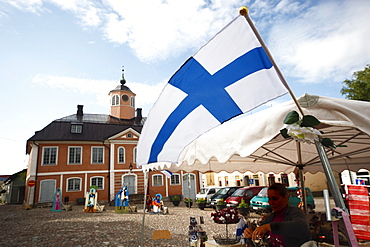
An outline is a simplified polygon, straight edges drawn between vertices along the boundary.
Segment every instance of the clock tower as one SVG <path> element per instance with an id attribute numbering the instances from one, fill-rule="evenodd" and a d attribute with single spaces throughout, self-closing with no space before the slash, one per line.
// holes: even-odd
<path id="1" fill-rule="evenodd" d="M 109 92 L 111 106 L 110 111 L 110 115 L 115 118 L 129 120 L 135 118 L 135 98 L 136 94 L 134 93 L 125 85 L 126 81 L 124 77 L 124 69 L 122 69 L 122 78 L 120 81 L 121 85 L 119 85 L 113 90 Z"/>

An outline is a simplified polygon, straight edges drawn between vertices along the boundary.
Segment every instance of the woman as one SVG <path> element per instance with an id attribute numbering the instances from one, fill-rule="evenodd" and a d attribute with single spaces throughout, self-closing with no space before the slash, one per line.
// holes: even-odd
<path id="1" fill-rule="evenodd" d="M 262 221 L 260 226 L 253 231 L 249 228 L 244 230 L 244 234 L 245 238 L 250 238 L 253 240 L 262 239 L 267 233 L 269 236 L 270 246 L 277 246 L 296 247 L 300 246 L 311 239 L 308 222 L 305 213 L 298 208 L 289 206 L 288 205 L 289 198 L 287 189 L 283 184 L 275 183 L 268 188 L 268 194 L 269 204 L 271 207 L 273 212 L 265 217 Z"/>

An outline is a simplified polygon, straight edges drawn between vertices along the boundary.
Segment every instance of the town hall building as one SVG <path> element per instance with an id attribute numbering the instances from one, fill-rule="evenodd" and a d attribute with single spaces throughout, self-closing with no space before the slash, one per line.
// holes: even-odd
<path id="1" fill-rule="evenodd" d="M 75 202 L 82 199 L 92 186 L 97 186 L 98 201 L 112 202 L 124 183 L 128 186 L 130 195 L 144 195 L 145 185 L 144 172 L 136 166 L 136 148 L 145 119 L 140 108 L 135 109 L 135 93 L 125 86 L 126 82 L 122 74 L 121 84 L 109 92 L 110 106 L 110 114 L 86 114 L 83 110 L 83 105 L 78 105 L 76 114 L 60 118 L 53 121 L 41 130 L 36 132 L 27 142 L 26 152 L 29 156 L 26 185 L 30 180 L 34 187 L 27 186 L 25 202 L 30 205 L 52 202 L 56 189 L 60 188 L 63 198 L 68 197 L 69 202 Z M 153 196 L 157 193 L 161 193 L 165 197 L 173 195 L 182 195 L 183 189 L 189 190 L 188 182 L 194 195 L 199 189 L 201 182 L 199 173 L 195 171 L 189 174 L 182 172 L 175 173 L 169 178 L 159 171 L 150 171 L 148 178 L 148 193 Z"/>

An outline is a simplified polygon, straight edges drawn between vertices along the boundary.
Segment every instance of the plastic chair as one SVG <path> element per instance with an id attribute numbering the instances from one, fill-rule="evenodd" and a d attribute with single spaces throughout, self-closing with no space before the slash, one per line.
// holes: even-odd
<path id="1" fill-rule="evenodd" d="M 154 247 L 154 244 L 155 240 L 166 239 L 172 240 L 171 236 L 170 232 L 167 230 L 155 230 L 152 234 L 152 246 Z"/>

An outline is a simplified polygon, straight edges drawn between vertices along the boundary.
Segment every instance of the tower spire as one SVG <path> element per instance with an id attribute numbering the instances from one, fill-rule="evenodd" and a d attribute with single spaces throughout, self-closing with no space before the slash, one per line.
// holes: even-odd
<path id="1" fill-rule="evenodd" d="M 121 78 L 120 82 L 122 86 L 126 83 L 126 81 L 124 77 L 124 66 L 122 66 L 122 80 Z"/>

